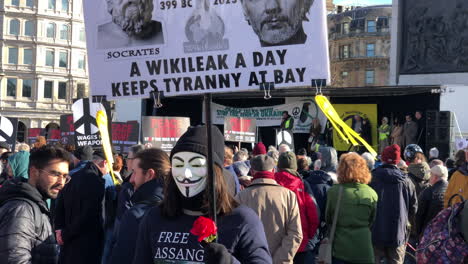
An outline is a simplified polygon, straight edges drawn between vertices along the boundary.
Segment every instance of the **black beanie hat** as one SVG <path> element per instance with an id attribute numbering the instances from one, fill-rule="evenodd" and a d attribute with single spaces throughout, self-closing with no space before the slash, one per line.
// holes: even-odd
<path id="1" fill-rule="evenodd" d="M 171 151 L 170 159 L 172 160 L 173 154 L 184 151 L 198 153 L 204 155 L 206 158 L 208 154 L 208 146 L 206 125 L 201 125 L 203 126 L 189 127 L 188 129 L 179 139 L 174 147 Z M 223 168 L 224 162 L 224 138 L 221 132 L 216 126 L 211 126 L 212 135 L 213 157 L 213 162 Z"/>

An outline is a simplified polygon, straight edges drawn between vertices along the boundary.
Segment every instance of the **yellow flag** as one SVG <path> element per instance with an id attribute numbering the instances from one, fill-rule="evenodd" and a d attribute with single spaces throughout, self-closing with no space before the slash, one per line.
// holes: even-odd
<path id="1" fill-rule="evenodd" d="M 96 122 L 100 132 L 103 149 L 111 176 L 115 185 L 121 185 L 120 181 L 116 178 L 113 172 L 112 166 L 113 162 L 113 157 L 111 144 L 109 135 L 108 126 L 108 121 L 107 117 L 106 112 L 102 110 L 98 110 L 96 116 Z"/>
<path id="2" fill-rule="evenodd" d="M 315 98 L 316 103 L 325 115 L 339 136 L 347 143 L 351 142 L 352 145 L 355 146 L 359 145 L 358 140 L 374 157 L 378 157 L 376 151 L 357 133 L 342 120 L 327 98 L 321 95 L 316 95 Z"/>

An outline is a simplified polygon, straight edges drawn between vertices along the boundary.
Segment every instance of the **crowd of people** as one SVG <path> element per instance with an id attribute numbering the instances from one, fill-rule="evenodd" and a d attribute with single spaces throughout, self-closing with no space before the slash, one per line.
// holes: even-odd
<path id="1" fill-rule="evenodd" d="M 428 160 L 420 146 L 410 143 L 403 151 L 397 143 L 382 148 L 379 161 L 369 153 L 360 154 L 353 152 L 338 154 L 334 148 L 321 145 L 311 152 L 303 148 L 294 152 L 286 145 L 267 147 L 259 141 L 251 151 L 226 146 L 221 132 L 215 127 L 211 127 L 213 147 L 213 177 L 208 177 L 207 126 L 189 127 L 170 153 L 140 145 L 133 146 L 125 157 L 115 154 L 113 164 L 108 164 L 102 148 L 81 147 L 76 150 L 41 144 L 12 153 L 5 144 L 0 144 L 1 173 L 0 178 L 0 263 L 98 263 L 102 264 L 127 263 L 318 263 L 320 247 L 324 241 L 332 241 L 332 263 L 417 263 L 416 254 L 412 251 L 426 234 L 425 230 L 443 209 L 468 197 L 468 170 L 467 153 L 462 150 L 455 154 L 455 160 L 440 161 L 433 149 Z M 216 211 L 217 237 L 213 242 L 202 241 L 191 232 L 193 224 L 200 216 L 211 217 Z M 466 238 L 466 228 L 460 228 Z M 110 166 L 115 176 L 111 177 Z"/>

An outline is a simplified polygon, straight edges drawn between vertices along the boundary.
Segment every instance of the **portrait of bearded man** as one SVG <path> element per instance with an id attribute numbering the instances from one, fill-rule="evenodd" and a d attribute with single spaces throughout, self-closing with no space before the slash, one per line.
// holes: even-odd
<path id="1" fill-rule="evenodd" d="M 307 36 L 304 31 L 303 26 L 303 21 L 309 21 L 307 15 L 313 3 L 313 0 L 241 0 L 244 15 L 248 23 L 252 28 L 254 32 L 258 37 L 261 45 L 263 47 L 286 45 L 304 44 L 307 40 Z"/>
<path id="2" fill-rule="evenodd" d="M 119 48 L 126 47 L 151 45 L 164 43 L 163 30 L 161 23 L 152 19 L 153 4 L 153 0 L 106 0 L 108 13 L 112 16 L 112 21 L 98 26 L 98 41 L 97 45 L 99 49 Z"/>

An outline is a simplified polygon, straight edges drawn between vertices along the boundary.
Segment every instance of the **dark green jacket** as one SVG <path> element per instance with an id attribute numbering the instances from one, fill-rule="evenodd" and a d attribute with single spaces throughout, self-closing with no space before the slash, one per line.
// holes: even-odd
<path id="1" fill-rule="evenodd" d="M 345 184 L 339 184 L 332 186 L 329 190 L 327 195 L 326 216 L 326 223 L 331 228 L 338 197 L 339 186 L 343 186 L 343 193 L 337 223 L 335 235 L 333 243 L 333 257 L 349 262 L 356 263 L 375 263 L 370 228 L 375 218 L 378 197 L 376 193 L 372 188 L 365 184 L 355 183 L 347 183 Z"/>

